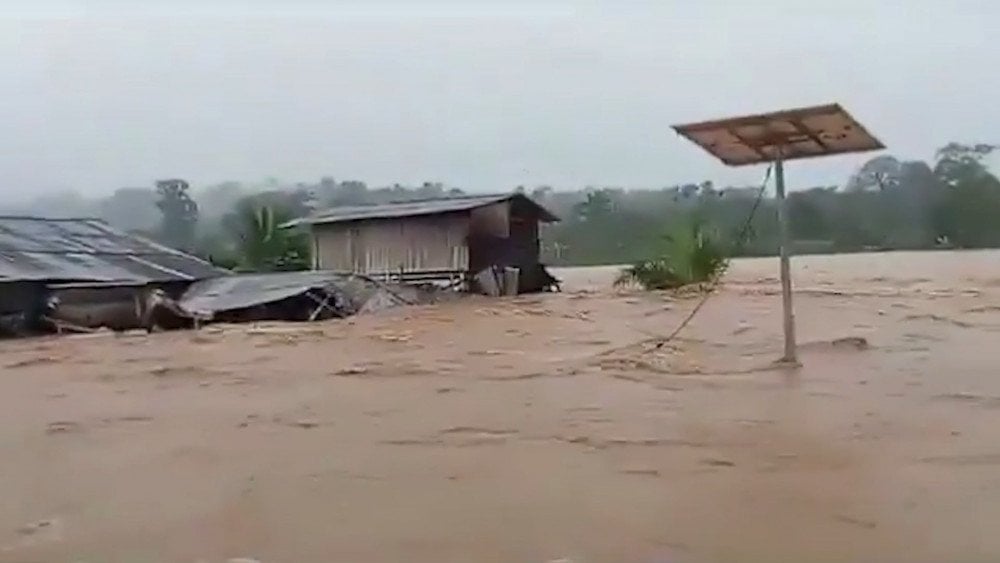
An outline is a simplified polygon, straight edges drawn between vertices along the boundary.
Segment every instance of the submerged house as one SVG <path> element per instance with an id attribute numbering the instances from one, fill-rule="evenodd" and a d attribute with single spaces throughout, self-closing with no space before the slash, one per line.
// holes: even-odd
<path id="1" fill-rule="evenodd" d="M 0 331 L 19 333 L 40 316 L 57 310 L 58 318 L 70 325 L 81 327 L 107 326 L 114 328 L 131 328 L 139 324 L 148 291 L 158 289 L 169 295 L 179 295 L 194 281 L 230 274 L 204 260 L 146 239 L 122 232 L 97 219 L 55 219 L 4 215 L 0 219 Z"/>
<path id="2" fill-rule="evenodd" d="M 556 216 L 523 194 L 508 194 L 467 196 L 392 203 L 335 207 L 286 223 L 285 227 L 308 226 L 312 240 L 314 269 L 361 273 L 369 276 L 414 281 L 466 279 L 491 267 L 516 268 L 520 271 L 522 291 L 540 289 L 544 279 L 544 270 L 539 261 L 539 223 L 559 221 Z"/>

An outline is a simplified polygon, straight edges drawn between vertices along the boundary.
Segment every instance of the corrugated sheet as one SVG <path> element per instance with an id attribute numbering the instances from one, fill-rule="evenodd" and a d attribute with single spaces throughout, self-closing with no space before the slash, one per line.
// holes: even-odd
<path id="1" fill-rule="evenodd" d="M 282 300 L 305 292 L 311 289 L 323 287 L 335 280 L 341 279 L 347 276 L 318 271 L 303 272 L 252 274 L 240 274 L 196 282 L 187 289 L 179 303 L 183 309 L 193 313 L 209 313 L 214 311 L 239 309 Z"/>
<path id="2" fill-rule="evenodd" d="M 0 281 L 75 281 L 98 282 L 159 282 L 195 280 L 229 274 L 226 270 L 215 267 L 206 261 L 143 238 L 123 233 L 97 219 L 49 219 L 29 217 L 0 217 Z"/>
<path id="3" fill-rule="evenodd" d="M 385 293 L 385 303 L 404 304 L 404 299 L 373 280 L 357 275 L 324 271 L 253 274 L 240 274 L 196 282 L 189 287 L 178 303 L 183 310 L 193 315 L 208 316 L 223 311 L 238 310 L 279 301 L 317 289 L 323 289 L 341 294 L 346 300 L 359 307 L 377 293 Z"/>
<path id="4" fill-rule="evenodd" d="M 287 227 L 302 225 L 312 225 L 364 220 L 384 219 L 428 215 L 436 215 L 470 210 L 504 201 L 519 199 L 536 208 L 540 219 L 547 222 L 559 220 L 553 214 L 522 194 L 499 194 L 443 198 L 393 203 L 335 207 L 318 212 L 311 216 L 291 221 L 282 226 Z"/>

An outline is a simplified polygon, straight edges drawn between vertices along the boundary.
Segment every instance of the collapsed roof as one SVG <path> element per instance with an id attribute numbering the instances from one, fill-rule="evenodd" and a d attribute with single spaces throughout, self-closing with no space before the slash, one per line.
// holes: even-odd
<path id="1" fill-rule="evenodd" d="M 185 292 L 177 304 L 184 313 L 195 318 L 212 319 L 225 312 L 238 311 L 280 302 L 295 297 L 306 296 L 316 318 L 326 310 L 336 316 L 344 316 L 390 308 L 409 303 L 408 299 L 385 284 L 357 274 L 322 271 L 302 271 L 281 273 L 242 274 L 203 280 L 192 284 Z"/>

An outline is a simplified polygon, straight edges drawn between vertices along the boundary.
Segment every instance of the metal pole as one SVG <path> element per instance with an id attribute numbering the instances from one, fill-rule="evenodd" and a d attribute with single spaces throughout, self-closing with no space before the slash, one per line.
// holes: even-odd
<path id="1" fill-rule="evenodd" d="M 783 328 L 784 336 L 784 355 L 780 360 L 785 363 L 797 364 L 797 359 L 790 265 L 791 248 L 787 202 L 785 195 L 784 172 L 782 157 L 779 150 L 778 157 L 775 162 L 776 193 L 780 238 L 780 275 L 782 290 Z"/>

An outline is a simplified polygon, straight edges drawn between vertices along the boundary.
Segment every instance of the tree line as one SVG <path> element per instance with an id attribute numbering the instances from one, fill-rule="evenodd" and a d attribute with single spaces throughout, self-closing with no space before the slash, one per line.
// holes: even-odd
<path id="1" fill-rule="evenodd" d="M 797 253 L 822 253 L 949 248 L 1000 248 L 1000 180 L 990 171 L 986 161 L 997 149 L 996 145 L 951 143 L 937 151 L 934 162 L 906 161 L 886 154 L 869 160 L 841 186 L 820 186 L 788 193 L 790 231 Z M 562 194 L 543 189 L 533 194 L 566 220 L 544 229 L 544 254 L 551 263 L 588 264 L 630 263 L 656 256 L 664 247 L 664 235 L 669 225 L 696 222 L 729 243 L 731 255 L 774 255 L 778 251 L 779 233 L 775 200 L 768 195 L 758 202 L 759 186 L 717 187 L 709 181 L 649 190 L 594 189 L 581 194 Z M 757 203 L 745 240 L 737 240 Z"/>
<path id="2" fill-rule="evenodd" d="M 5 212 L 49 216 L 97 216 L 124 230 L 135 232 L 212 260 L 222 266 L 244 270 L 267 271 L 308 268 L 310 262 L 308 241 L 301 233 L 277 228 L 283 222 L 328 207 L 465 195 L 465 190 L 431 181 L 418 186 L 369 187 L 362 181 L 323 178 L 316 182 L 283 183 L 273 178 L 257 184 L 229 182 L 194 190 L 182 179 L 159 180 L 153 187 L 122 188 L 105 198 L 87 198 L 73 192 L 47 196 L 19 208 L 8 206 Z M 901 160 L 888 154 L 869 160 L 841 186 L 819 186 L 789 193 L 790 225 L 797 252 L 822 253 L 901 249 L 968 248 L 1000 247 L 1000 182 L 986 163 L 996 150 L 996 145 L 951 143 L 938 150 L 932 162 Z M 599 187 L 560 192 L 546 186 L 517 188 L 554 212 L 562 221 L 542 228 L 542 260 L 552 265 L 628 264 L 658 255 L 664 247 L 664 235 L 671 225 L 694 221 L 723 241 L 730 241 L 729 254 L 768 255 L 777 253 L 778 235 L 775 201 L 769 194 L 757 203 L 758 186 L 717 186 L 710 181 L 639 190 Z M 754 208 L 745 240 L 734 243 Z"/>

